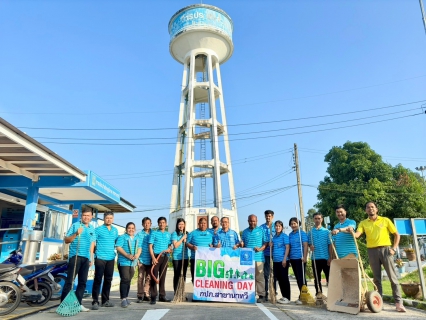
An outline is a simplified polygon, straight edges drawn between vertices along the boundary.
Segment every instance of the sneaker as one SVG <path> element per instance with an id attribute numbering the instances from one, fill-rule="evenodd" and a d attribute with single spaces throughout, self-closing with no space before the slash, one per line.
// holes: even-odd
<path id="1" fill-rule="evenodd" d="M 80 307 L 80 311 L 83 312 L 87 312 L 90 310 L 82 305 Z"/>
<path id="2" fill-rule="evenodd" d="M 291 302 L 287 299 L 288 298 L 283 297 L 277 300 L 277 302 L 281 304 L 287 304 Z"/>
<path id="3" fill-rule="evenodd" d="M 263 296 L 259 296 L 258 300 L 257 298 L 257 303 L 264 303 L 265 301 L 264 297 Z"/>
<path id="4" fill-rule="evenodd" d="M 156 298 L 151 298 L 150 303 L 152 305 L 156 304 Z"/>
<path id="5" fill-rule="evenodd" d="M 131 303 L 126 297 L 127 304 L 130 305 L 131 305 Z"/>
<path id="6" fill-rule="evenodd" d="M 142 297 L 137 297 L 137 301 L 135 302 L 139 303 L 142 303 L 144 301 Z"/>
<path id="7" fill-rule="evenodd" d="M 268 302 L 268 293 L 266 293 L 265 298 L 265 302 Z"/>
<path id="8" fill-rule="evenodd" d="M 92 310 L 98 310 L 99 308 L 99 303 L 97 302 L 93 302 L 92 306 Z"/>
<path id="9" fill-rule="evenodd" d="M 145 301 L 149 302 L 150 301 L 150 297 L 145 295 L 143 299 L 143 301 Z"/>
<path id="10" fill-rule="evenodd" d="M 121 307 L 123 308 L 127 308 L 128 304 L 126 299 L 125 299 L 121 301 Z"/>
<path id="11" fill-rule="evenodd" d="M 108 300 L 100 306 L 104 307 L 114 307 L 114 304 Z"/>
<path id="12" fill-rule="evenodd" d="M 302 305 L 303 304 L 299 299 L 295 301 L 295 304 L 298 305 Z"/>
<path id="13" fill-rule="evenodd" d="M 401 312 L 406 312 L 406 310 L 402 302 L 397 303 L 395 304 L 396 308 L 396 311 Z"/>

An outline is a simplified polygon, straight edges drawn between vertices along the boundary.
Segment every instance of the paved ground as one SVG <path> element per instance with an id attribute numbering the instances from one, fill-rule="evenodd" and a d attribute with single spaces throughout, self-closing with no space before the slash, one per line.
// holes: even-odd
<path id="1" fill-rule="evenodd" d="M 111 299 L 117 306 L 113 308 L 101 308 L 97 311 L 92 311 L 76 315 L 73 319 L 110 320 L 154 320 L 161 319 L 165 320 L 218 319 L 236 319 L 241 320 L 248 319 L 252 320 L 271 319 L 278 319 L 282 320 L 289 319 L 336 319 L 341 320 L 357 318 L 362 319 L 373 318 L 378 320 L 397 319 L 426 319 L 426 312 L 412 308 L 407 308 L 408 312 L 404 314 L 395 312 L 393 305 L 387 304 L 382 312 L 375 314 L 368 311 L 360 313 L 355 316 L 343 313 L 330 312 L 322 308 L 291 304 L 285 305 L 273 305 L 269 303 L 250 305 L 227 303 L 197 302 L 186 302 L 177 304 L 167 303 L 158 303 L 153 306 L 146 302 L 141 304 L 135 303 L 136 299 L 136 287 L 132 286 L 130 297 L 133 303 L 127 308 L 123 308 L 119 307 L 119 296 L 117 291 L 112 292 Z M 33 320 L 39 320 L 62 319 L 55 312 L 55 308 L 36 314 L 24 317 L 24 319 Z M 172 298 L 172 271 L 168 272 L 166 289 L 168 293 L 168 298 Z M 291 280 L 293 296 L 295 298 L 298 291 L 296 283 Z M 91 302 L 90 298 L 84 300 L 83 304 L 87 307 L 90 307 Z M 186 285 L 186 292 L 192 293 L 192 286 L 190 283 Z M 310 292 L 314 292 L 313 283 L 309 283 Z M 326 295 L 327 288 L 324 289 Z M 191 298 L 191 293 L 187 295 Z"/>

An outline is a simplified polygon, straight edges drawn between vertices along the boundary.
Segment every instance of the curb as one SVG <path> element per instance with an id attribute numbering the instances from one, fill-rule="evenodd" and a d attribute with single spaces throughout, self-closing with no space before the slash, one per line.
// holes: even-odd
<path id="1" fill-rule="evenodd" d="M 36 307 L 28 308 L 28 311 L 23 312 L 18 314 L 14 313 L 6 315 L 5 315 L 0 319 L 5 320 L 13 320 L 18 319 L 34 314 L 59 306 L 60 303 L 58 302 L 57 304 L 51 305 L 45 305 L 40 307 Z"/>
<path id="2" fill-rule="evenodd" d="M 409 299 L 405 298 L 402 298 L 403 304 L 406 306 L 411 306 L 417 308 L 417 309 L 426 310 L 426 302 L 422 301 Z M 394 302 L 394 300 L 392 296 L 387 295 L 383 295 L 383 300 L 389 302 Z"/>

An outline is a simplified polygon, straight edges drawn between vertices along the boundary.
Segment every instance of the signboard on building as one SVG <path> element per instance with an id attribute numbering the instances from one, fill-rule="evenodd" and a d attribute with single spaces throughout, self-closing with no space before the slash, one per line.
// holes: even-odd
<path id="1" fill-rule="evenodd" d="M 194 288 L 193 299 L 207 301 L 249 303 L 255 303 L 255 270 L 254 253 L 253 249 L 247 248 L 241 248 L 234 250 L 231 248 L 198 248 L 196 252 L 194 274 Z"/>

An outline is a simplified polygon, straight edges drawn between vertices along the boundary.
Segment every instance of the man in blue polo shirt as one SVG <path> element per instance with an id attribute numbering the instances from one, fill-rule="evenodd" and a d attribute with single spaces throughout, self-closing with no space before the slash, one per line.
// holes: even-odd
<path id="1" fill-rule="evenodd" d="M 264 231 L 268 240 L 268 244 L 271 238 L 272 239 L 275 234 L 275 229 L 273 220 L 274 216 L 274 211 L 270 210 L 266 210 L 264 213 L 265 219 L 266 222 L 260 226 Z M 265 280 L 265 301 L 268 301 L 268 289 L 270 273 L 271 266 L 270 265 L 270 249 L 269 245 L 268 245 L 263 252 L 265 257 L 264 270 L 263 272 Z"/>
<path id="2" fill-rule="evenodd" d="M 350 230 L 356 230 L 356 222 L 353 220 L 347 218 L 347 213 L 345 207 L 342 205 L 340 205 L 335 208 L 336 215 L 339 221 L 339 222 L 335 224 L 334 228 L 331 233 L 334 237 L 333 238 L 337 253 L 339 259 L 344 258 L 357 257 L 357 250 L 355 242 Z"/>
<path id="3" fill-rule="evenodd" d="M 267 239 L 263 228 L 257 226 L 257 216 L 252 214 L 248 218 L 249 227 L 243 231 L 241 245 L 241 247 L 252 248 L 255 252 L 254 256 L 255 264 L 255 279 L 256 291 L 259 297 L 257 301 L 259 303 L 265 302 L 264 298 L 265 294 L 265 279 L 263 275 L 264 264 L 265 258 L 263 252 L 269 240 Z"/>
<path id="4" fill-rule="evenodd" d="M 67 276 L 61 296 L 61 303 L 71 290 L 73 284 L 74 266 L 75 264 L 75 275 L 78 276 L 78 284 L 75 293 L 80 305 L 80 310 L 84 312 L 89 311 L 89 309 L 84 307 L 81 303 L 85 291 L 89 268 L 92 265 L 94 248 L 96 239 L 95 230 L 90 224 L 92 217 L 92 208 L 87 207 L 82 210 L 81 221 L 74 223 L 69 229 L 64 239 L 65 243 L 69 243 L 69 259 L 67 272 Z"/>
<path id="5" fill-rule="evenodd" d="M 198 222 L 198 228 L 190 233 L 187 240 L 187 246 L 191 251 L 191 256 L 190 261 L 191 265 L 190 268 L 192 280 L 192 283 L 194 283 L 195 255 L 195 253 L 198 247 L 208 247 L 212 246 L 213 240 L 213 235 L 207 229 L 207 220 L 205 217 L 201 217 Z"/>
<path id="6" fill-rule="evenodd" d="M 149 249 L 149 240 L 151 232 L 151 219 L 148 217 L 143 217 L 142 222 L 143 229 L 135 235 L 139 240 L 142 245 L 142 252 L 139 257 L 138 266 L 138 274 L 137 297 L 137 303 L 141 303 L 143 301 L 150 301 L 150 293 L 151 267 L 152 269 L 151 261 L 151 257 Z"/>
<path id="7" fill-rule="evenodd" d="M 211 222 L 212 228 L 208 229 L 209 232 L 212 233 L 213 237 L 214 236 L 222 229 L 218 226 L 220 225 L 219 220 L 220 219 L 216 216 L 214 216 L 211 218 Z"/>
<path id="8" fill-rule="evenodd" d="M 308 245 L 310 246 L 311 254 L 311 259 L 313 271 L 317 275 L 314 279 L 315 287 L 316 291 L 316 295 L 320 292 L 322 292 L 321 277 L 322 270 L 324 273 L 326 278 L 327 284 L 329 280 L 329 274 L 331 258 L 331 243 L 329 233 L 327 229 L 322 226 L 323 216 L 319 211 L 313 215 L 314 223 L 314 227 L 309 231 L 308 236 Z"/>
<path id="9" fill-rule="evenodd" d="M 230 247 L 234 249 L 234 250 L 240 247 L 240 243 L 238 234 L 233 230 L 232 231 L 229 227 L 229 218 L 227 217 L 223 217 L 222 216 L 221 221 L 222 230 L 218 231 L 214 238 L 213 242 L 213 246 L 218 248 L 223 247 Z"/>
<path id="10" fill-rule="evenodd" d="M 118 229 L 112 225 L 114 216 L 112 212 L 106 212 L 104 215 L 104 224 L 95 229 L 96 241 L 95 264 L 95 273 L 92 291 L 92 310 L 99 310 L 99 300 L 98 302 L 99 293 L 102 282 L 102 278 L 104 278 L 102 289 L 101 301 L 103 307 L 114 307 L 113 303 L 109 301 L 110 290 L 113 277 L 115 257 L 115 243 L 118 236 Z"/>
<path id="11" fill-rule="evenodd" d="M 152 272 L 154 276 L 158 277 L 159 283 L 159 302 L 170 302 L 170 300 L 166 298 L 165 283 L 167 268 L 169 254 L 171 253 L 171 234 L 166 231 L 167 221 L 165 217 L 161 217 L 157 219 L 158 225 L 158 230 L 151 233 L 149 240 L 149 249 L 152 261 L 154 268 Z M 158 293 L 157 289 L 157 285 L 156 280 L 152 278 L 150 282 L 150 286 L 151 298 L 150 304 L 156 304 L 156 298 Z"/>

